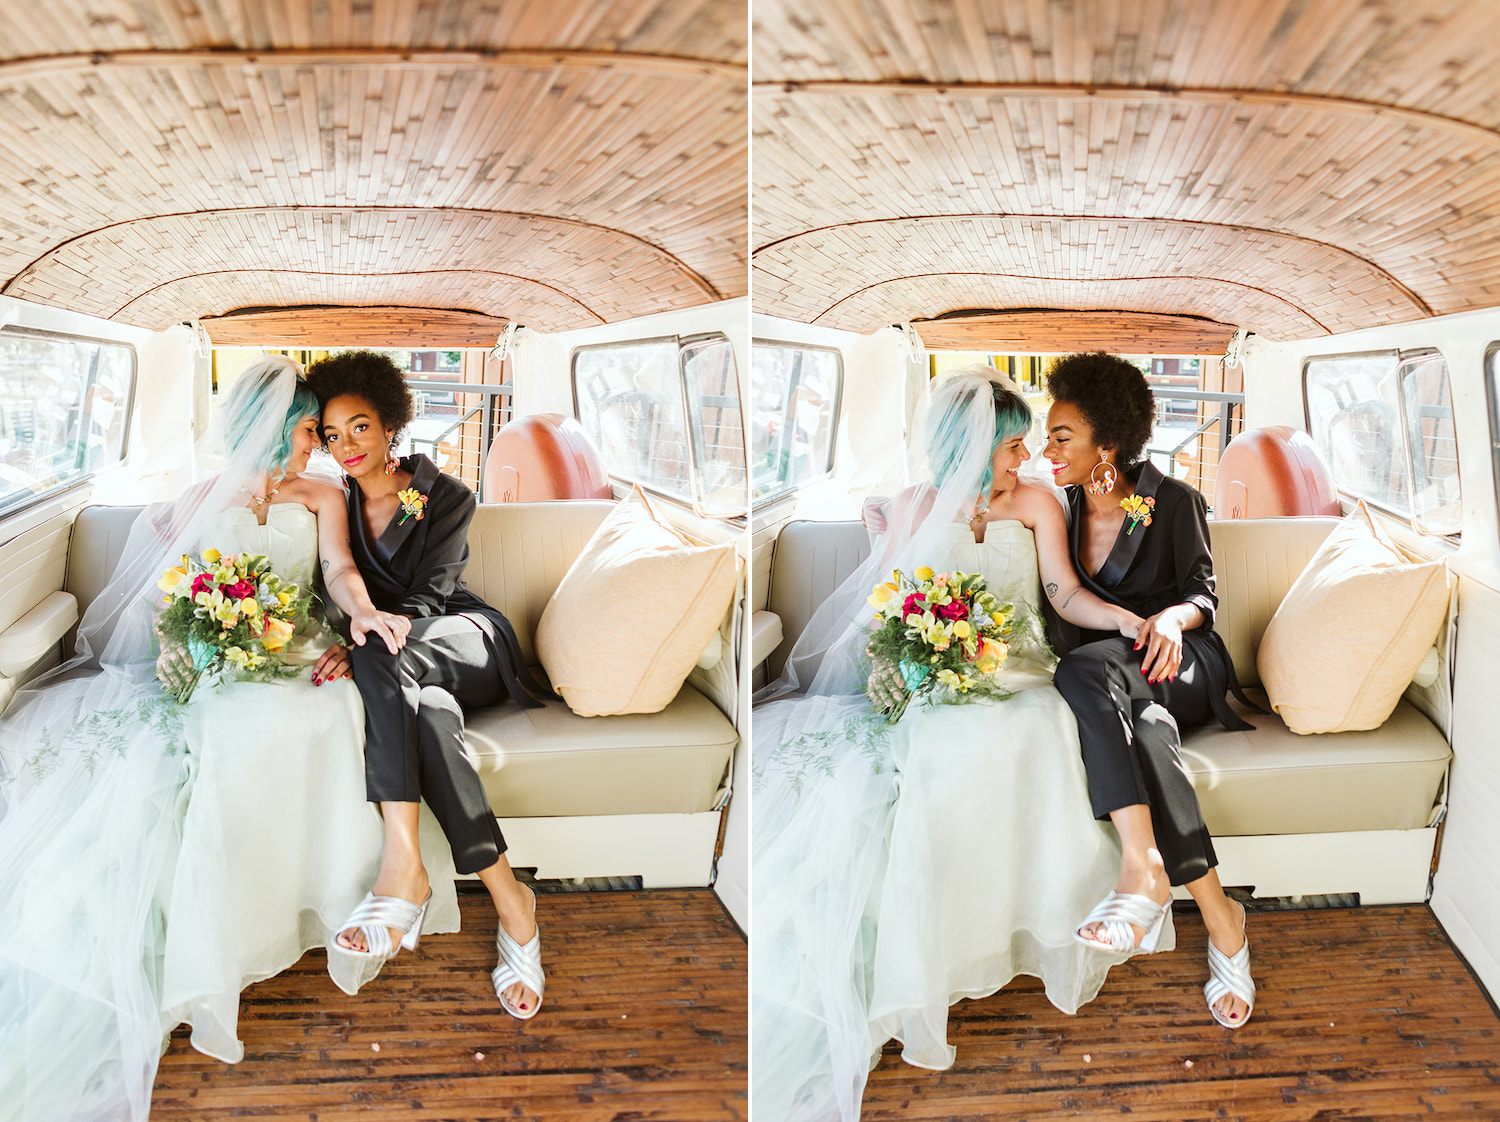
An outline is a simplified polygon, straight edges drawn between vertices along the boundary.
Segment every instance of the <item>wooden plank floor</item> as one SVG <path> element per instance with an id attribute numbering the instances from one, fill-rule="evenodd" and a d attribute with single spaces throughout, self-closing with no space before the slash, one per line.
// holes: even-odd
<path id="1" fill-rule="evenodd" d="M 961 1002 L 950 1014 L 949 1039 L 957 1048 L 957 1063 L 946 1072 L 928 1072 L 902 1063 L 897 1045 L 889 1045 L 867 1087 L 863 1120 L 1105 1118 L 1126 1115 L 1135 1122 L 1354 1120 L 1500 1119 L 1500 1020 L 1424 905 L 1252 913 L 1249 928 L 1259 998 L 1253 1019 L 1233 1033 L 1212 1023 L 1200 990 L 1207 976 L 1204 928 L 1194 912 L 1177 917 L 1177 951 L 1141 957 L 1113 970 L 1100 996 L 1072 1018 L 1051 1007 L 1034 979 L 1022 979 L 987 999 Z"/>
<path id="2" fill-rule="evenodd" d="M 357 997 L 343 995 L 328 979 L 323 951 L 312 951 L 292 969 L 244 991 L 239 1024 L 247 1058 L 229 1066 L 195 1052 L 179 1027 L 160 1066 L 151 1112 L 153 1122 L 226 1118 L 407 1120 L 438 1119 L 592 1122 L 625 1118 L 698 1122 L 747 1118 L 747 952 L 744 940 L 708 889 L 543 894 L 539 909 L 548 986 L 543 1009 L 533 1021 L 518 1023 L 501 1012 L 490 984 L 495 920 L 486 896 L 461 895 L 463 932 L 424 939 L 416 953 L 401 952 Z"/>

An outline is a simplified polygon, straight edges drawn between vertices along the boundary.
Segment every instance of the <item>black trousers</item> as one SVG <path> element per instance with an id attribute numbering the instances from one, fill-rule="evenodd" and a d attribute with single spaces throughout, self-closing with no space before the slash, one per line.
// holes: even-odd
<path id="1" fill-rule="evenodd" d="M 1180 753 L 1180 731 L 1214 719 L 1212 691 L 1202 654 L 1186 643 L 1176 680 L 1150 684 L 1141 672 L 1145 650 L 1134 651 L 1132 640 L 1119 636 L 1086 644 L 1065 655 L 1056 668 L 1054 683 L 1076 716 L 1093 812 L 1100 819 L 1125 806 L 1145 804 L 1149 807 L 1158 848 L 1172 884 L 1180 885 L 1201 877 L 1218 864 L 1213 845 Z"/>
<path id="2" fill-rule="evenodd" d="M 492 865 L 507 848 L 477 773 L 464 751 L 464 707 L 498 703 L 509 696 L 498 668 L 496 624 L 487 615 L 477 612 L 415 619 L 405 647 L 395 656 L 376 637 L 352 649 L 353 674 L 365 707 L 367 799 L 372 802 L 417 802 L 425 798 L 451 844 L 456 871 L 472 874 Z"/>

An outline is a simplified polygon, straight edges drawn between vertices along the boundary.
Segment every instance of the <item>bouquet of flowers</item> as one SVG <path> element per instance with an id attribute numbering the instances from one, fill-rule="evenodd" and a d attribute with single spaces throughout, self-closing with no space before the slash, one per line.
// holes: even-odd
<path id="1" fill-rule="evenodd" d="M 306 620 L 311 595 L 274 574 L 265 556 L 225 554 L 207 548 L 200 561 L 183 554 L 180 565 L 165 570 L 157 585 L 166 594 L 155 626 L 162 643 L 162 655 L 157 664 L 157 677 L 178 702 L 186 703 L 204 672 L 230 672 L 235 678 L 268 681 L 296 676 L 302 668 L 285 664 L 285 647 L 295 632 Z"/>
<path id="2" fill-rule="evenodd" d="M 981 575 L 958 572 L 934 574 L 933 569 L 922 565 L 910 578 L 897 569 L 892 580 L 875 586 L 869 598 L 878 626 L 865 650 L 873 663 L 868 696 L 889 722 L 897 721 L 913 698 L 920 697 L 928 704 L 963 702 L 979 697 L 1005 698 L 1012 695 L 1000 685 L 997 676 L 1007 657 L 1015 610 L 1013 604 L 997 602 Z"/>

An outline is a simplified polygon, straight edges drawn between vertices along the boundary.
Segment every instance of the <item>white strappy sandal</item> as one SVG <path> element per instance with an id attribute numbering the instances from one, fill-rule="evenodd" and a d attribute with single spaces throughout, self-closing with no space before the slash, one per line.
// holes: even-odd
<path id="1" fill-rule="evenodd" d="M 524 945 L 519 943 L 505 931 L 504 926 L 499 924 L 497 936 L 498 963 L 491 975 L 496 995 L 505 1011 L 514 1018 L 524 1020 L 533 1018 L 541 1007 L 545 981 L 541 960 L 539 928 Z M 505 997 L 505 990 L 518 982 L 536 993 L 536 1002 L 529 1011 L 520 1011 Z M 535 893 L 527 886 L 523 885 L 531 896 L 531 908 L 534 917 L 536 906 Z"/>
<path id="2" fill-rule="evenodd" d="M 418 946 L 422 924 L 433 893 L 429 890 L 427 897 L 420 905 L 399 897 L 376 896 L 370 891 L 335 934 L 334 944 L 340 952 L 357 957 L 386 960 L 394 956 L 399 949 L 413 950 Z M 356 931 L 363 935 L 366 949 L 362 951 L 338 942 L 338 937 Z M 394 928 L 403 932 L 398 944 L 392 944 L 389 931 Z"/>
<path id="3" fill-rule="evenodd" d="M 1151 954 L 1157 949 L 1163 931 L 1170 918 L 1172 899 L 1161 905 L 1148 896 L 1116 892 L 1101 901 L 1075 931 L 1075 937 L 1087 946 L 1120 954 Z M 1083 928 L 1093 923 L 1100 923 L 1108 943 L 1083 935 Z M 1145 933 L 1137 945 L 1132 925 L 1144 929 Z"/>
<path id="4" fill-rule="evenodd" d="M 1208 960 L 1211 976 L 1204 988 L 1205 997 L 1215 1020 L 1225 1028 L 1236 1029 L 1248 1021 L 1253 1012 L 1256 990 L 1251 973 L 1247 937 L 1240 950 L 1232 956 L 1225 955 L 1209 939 L 1208 946 Z M 1243 1000 L 1247 1006 L 1244 1016 L 1237 1020 L 1230 1020 L 1220 1014 L 1216 1004 L 1228 994 Z M 1247 919 L 1246 909 L 1240 904 L 1242 916 L 1242 933 Z"/>

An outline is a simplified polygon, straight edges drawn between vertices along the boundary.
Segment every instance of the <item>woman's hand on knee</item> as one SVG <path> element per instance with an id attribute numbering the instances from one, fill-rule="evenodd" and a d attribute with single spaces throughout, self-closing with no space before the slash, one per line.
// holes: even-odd
<path id="1" fill-rule="evenodd" d="M 1134 650 L 1145 650 L 1141 669 L 1150 683 L 1174 679 L 1181 665 L 1183 648 L 1182 629 L 1171 608 L 1143 620 L 1135 640 Z"/>
<path id="2" fill-rule="evenodd" d="M 363 646 L 370 634 L 378 636 L 392 654 L 398 653 L 404 646 L 411 629 L 411 618 L 404 615 L 376 610 L 372 613 L 358 615 L 351 617 L 349 625 L 351 637 L 355 645 Z"/>

